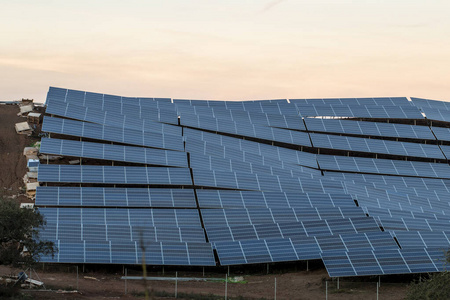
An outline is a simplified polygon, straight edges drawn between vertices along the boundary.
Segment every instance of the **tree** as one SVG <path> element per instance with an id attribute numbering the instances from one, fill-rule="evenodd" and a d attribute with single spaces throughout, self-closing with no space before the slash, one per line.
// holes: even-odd
<path id="1" fill-rule="evenodd" d="M 46 224 L 44 218 L 37 210 L 26 208 L 21 208 L 17 201 L 0 198 L 0 264 L 16 267 L 28 267 L 39 261 L 42 255 L 53 255 L 56 250 L 53 242 L 41 240 L 39 236 L 39 229 L 43 228 Z"/>
<path id="2" fill-rule="evenodd" d="M 448 271 L 432 274 L 428 279 L 424 280 L 420 280 L 419 282 L 411 284 L 408 291 L 407 298 L 405 299 L 412 300 L 429 300 L 450 299 L 450 272 Z M 450 263 L 450 250 L 446 252 L 446 260 L 447 264 Z"/>

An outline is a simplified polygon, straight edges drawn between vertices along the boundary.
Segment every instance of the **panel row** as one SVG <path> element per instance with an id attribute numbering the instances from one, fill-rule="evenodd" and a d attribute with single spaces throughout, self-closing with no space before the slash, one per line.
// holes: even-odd
<path id="1" fill-rule="evenodd" d="M 436 139 L 428 126 L 417 126 L 401 124 L 388 123 L 355 121 L 351 120 L 339 119 L 306 118 L 304 118 L 308 131 L 337 133 L 348 134 L 384 137 L 403 138 L 427 140 L 434 140 Z"/>
<path id="2" fill-rule="evenodd" d="M 381 233 L 385 240 L 383 244 L 390 247 L 399 248 L 390 234 L 386 232 L 380 232 L 379 228 L 372 226 L 376 223 L 368 224 L 363 224 L 360 219 L 354 219 L 330 219 L 322 221 L 310 221 L 283 223 L 265 223 L 248 225 L 230 226 L 217 226 L 205 227 L 209 242 L 229 241 L 256 240 L 275 238 L 296 238 L 315 237 L 323 251 L 328 250 L 347 250 L 344 242 L 339 235 L 342 234 L 347 234 L 349 239 L 356 238 L 358 234 L 364 234 L 369 235 L 375 240 Z M 360 240 L 361 248 L 363 243 Z"/>
<path id="3" fill-rule="evenodd" d="M 182 137 L 180 136 L 155 132 L 148 132 L 125 128 L 120 128 L 91 123 L 59 118 L 49 117 L 46 116 L 43 123 L 42 130 L 44 132 L 60 134 L 78 137 L 89 138 L 93 139 L 142 146 L 173 150 L 183 151 L 184 147 Z"/>
<path id="4" fill-rule="evenodd" d="M 290 103 L 299 104 L 322 105 L 351 105 L 374 106 L 410 106 L 413 104 L 405 97 L 369 97 L 365 98 L 324 98 L 302 99 L 289 99 Z"/>
<path id="5" fill-rule="evenodd" d="M 145 254 L 145 263 L 149 265 L 181 265 L 204 266 L 216 266 L 211 244 L 207 243 L 161 242 L 153 242 L 144 246 L 144 252 L 139 242 L 115 242 L 111 241 L 99 242 L 82 241 L 80 242 L 58 240 L 55 244 L 58 249 L 55 257 L 47 256 L 42 257 L 40 261 L 54 263 L 83 263 L 106 264 L 142 264 L 143 260 L 143 254 Z"/>
<path id="6" fill-rule="evenodd" d="M 52 240 L 71 241 L 75 242 L 84 240 L 94 242 L 112 241 L 123 242 L 134 241 L 139 242 L 200 242 L 198 243 L 206 242 L 204 231 L 201 227 L 155 227 L 138 225 L 132 226 L 121 224 L 114 224 L 110 225 L 100 224 L 49 223 L 48 223 L 44 229 L 40 231 L 40 238 L 46 240 Z"/>
<path id="7" fill-rule="evenodd" d="M 262 113 L 289 115 L 298 115 L 294 105 L 288 103 L 286 99 L 262 100 L 231 101 L 209 100 L 195 100 L 177 99 L 173 99 L 173 102 L 177 108 L 177 111 L 182 112 L 188 112 L 192 113 L 203 112 L 207 109 L 221 109 Z"/>
<path id="8" fill-rule="evenodd" d="M 269 165 L 279 166 L 284 163 L 288 163 L 317 168 L 316 158 L 316 154 L 280 147 L 240 139 L 191 129 L 184 129 L 184 139 L 186 143 L 186 152 L 194 152 L 207 155 L 216 156 L 249 162 L 258 162 Z"/>
<path id="9" fill-rule="evenodd" d="M 196 208 L 196 203 L 193 189 L 161 189 L 139 188 L 112 188 L 90 187 L 67 187 L 41 186 L 37 187 L 35 203 L 38 206 L 78 206 L 89 207 L 93 206 L 102 207 L 163 207 L 186 208 Z"/>
<path id="10" fill-rule="evenodd" d="M 408 142 L 401 142 L 386 140 L 373 139 L 322 134 L 318 133 L 309 133 L 314 147 L 319 148 L 360 152 L 370 153 L 385 154 L 401 156 L 418 157 L 436 159 L 446 159 L 439 146 L 437 145 L 412 143 Z"/>
<path id="11" fill-rule="evenodd" d="M 50 138 L 41 138 L 40 153 L 76 157 L 126 162 L 161 166 L 184 167 L 188 167 L 187 156 L 185 152 L 165 150 L 159 149 L 139 147 L 116 145 L 88 142 Z"/>
<path id="12" fill-rule="evenodd" d="M 342 226 L 348 227 L 352 231 L 380 231 L 380 228 L 372 217 L 367 217 L 361 209 L 357 208 L 332 208 L 328 207 L 324 208 L 287 208 L 281 207 L 279 208 L 263 208 L 241 209 L 202 209 L 202 217 L 205 228 L 216 227 L 230 227 L 244 225 L 271 224 L 282 223 L 295 223 L 299 230 L 303 232 L 303 227 L 309 235 L 323 234 L 328 234 Z"/>
<path id="13" fill-rule="evenodd" d="M 61 95 L 50 90 L 48 94 L 46 103 L 49 113 L 76 119 L 87 120 L 85 121 L 96 122 L 102 121 L 105 115 L 121 119 L 125 117 L 139 119 L 143 119 L 159 121 L 177 125 L 177 115 L 175 111 L 175 106 L 170 101 L 159 101 L 154 98 L 128 98 L 109 95 L 105 95 L 68 90 L 66 95 Z M 87 110 L 90 113 L 86 114 Z"/>
<path id="14" fill-rule="evenodd" d="M 450 103 L 446 101 L 441 101 L 426 99 L 421 98 L 411 97 L 411 100 L 414 105 L 422 109 L 425 108 L 430 108 L 444 110 L 450 110 Z"/>
<path id="15" fill-rule="evenodd" d="M 46 97 L 52 98 L 53 97 L 58 98 L 62 101 L 70 102 L 71 100 L 76 101 L 81 101 L 82 105 L 89 106 L 88 103 L 92 102 L 105 101 L 101 106 L 106 106 L 110 104 L 108 103 L 127 101 L 133 101 L 144 104 L 148 104 L 152 105 L 153 102 L 157 102 L 170 103 L 172 99 L 168 98 L 139 97 L 125 97 L 114 95 L 81 91 L 50 86 Z M 102 101 L 99 100 L 102 99 Z"/>
<path id="16" fill-rule="evenodd" d="M 196 169 L 203 169 L 221 171 L 236 172 L 258 174 L 276 175 L 292 177 L 308 178 L 312 178 L 312 175 L 321 175 L 319 170 L 301 166 L 294 164 L 277 161 L 259 156 L 245 153 L 244 162 L 238 158 L 223 158 L 219 156 L 212 156 L 200 154 L 197 152 L 188 152 L 190 153 L 189 157 L 190 167 Z M 224 155 L 233 157 L 231 151 L 226 151 Z M 192 142 L 190 142 L 187 148 L 191 148 Z"/>
<path id="17" fill-rule="evenodd" d="M 301 116 L 306 117 L 338 117 L 357 118 L 380 119 L 425 119 L 417 107 L 413 106 L 394 106 L 356 105 L 352 104 L 348 105 L 318 105 L 310 104 L 294 103 Z"/>
<path id="18" fill-rule="evenodd" d="M 301 118 L 296 111 L 296 107 L 290 104 L 291 110 L 284 109 L 283 114 L 279 114 L 277 106 L 274 111 L 262 112 L 254 110 L 245 110 L 229 109 L 222 107 L 189 106 L 177 105 L 177 111 L 182 116 L 187 114 L 192 115 L 198 115 L 200 122 L 206 122 L 205 117 L 218 119 L 218 122 L 227 121 L 231 121 L 240 124 L 252 124 L 260 126 L 282 128 L 294 130 L 305 130 L 305 126 Z M 265 111 L 267 108 L 263 108 Z"/>
<path id="19" fill-rule="evenodd" d="M 53 99 L 48 99 L 46 105 L 46 113 L 53 115 L 110 126 L 139 130 L 152 131 L 161 131 L 170 134 L 179 134 L 180 129 L 172 125 L 178 125 L 178 117 L 176 111 L 161 110 L 154 108 L 143 108 L 139 106 L 129 105 L 120 106 L 118 109 L 114 109 L 109 106 L 102 108 L 98 108 L 86 107 L 74 104 L 57 101 Z M 125 111 L 125 109 L 136 108 L 131 111 Z"/>
<path id="20" fill-rule="evenodd" d="M 38 182 L 77 183 L 93 183 L 116 184 L 132 184 L 155 185 L 171 185 L 192 186 L 192 181 L 189 169 L 185 168 L 148 167 L 120 166 L 77 165 L 50 165 L 40 164 L 38 171 Z"/>
<path id="21" fill-rule="evenodd" d="M 46 219 L 48 223 L 59 224 L 81 224 L 86 225 L 90 224 L 107 225 L 147 226 L 154 227 L 194 227 L 201 228 L 201 220 L 197 209 L 148 209 L 102 208 L 48 208 L 40 207 L 39 211 Z"/>
<path id="22" fill-rule="evenodd" d="M 217 132 L 232 134 L 245 137 L 250 137 L 258 139 L 302 146 L 310 147 L 311 143 L 307 133 L 303 132 L 257 125 L 250 123 L 237 123 L 233 121 L 222 119 L 217 119 L 213 117 L 205 117 L 187 113 L 180 116 L 180 124 L 184 126 Z"/>
<path id="23" fill-rule="evenodd" d="M 443 271 L 444 269 L 443 263 L 438 261 L 435 255 L 430 254 L 430 252 L 437 252 L 424 249 L 414 249 L 412 250 L 398 249 L 396 250 L 384 250 L 380 251 L 366 250 L 342 252 L 328 253 L 322 255 L 322 259 L 328 272 L 331 277 L 360 276 L 397 274 L 414 273 L 421 273 Z"/>
<path id="24" fill-rule="evenodd" d="M 351 235 L 345 235 L 331 236 L 320 238 L 297 237 L 287 238 L 272 238 L 256 240 L 223 241 L 214 243 L 221 265 L 235 265 L 240 264 L 263 263 L 302 260 L 316 259 L 343 252 L 348 249 L 354 253 L 357 251 L 371 251 L 376 248 L 379 251 L 398 251 L 398 247 L 392 237 L 389 234 L 381 233 L 370 233 Z M 340 250 L 332 250 L 334 244 L 343 246 L 335 248 Z"/>
<path id="25" fill-rule="evenodd" d="M 332 155 L 318 155 L 318 162 L 321 170 L 330 170 L 378 174 L 391 175 L 413 176 L 422 177 L 433 177 L 450 179 L 450 168 L 448 164 L 440 163 L 432 163 L 412 161 L 389 160 L 385 159 L 374 159 L 358 157 L 330 156 Z"/>
<path id="26" fill-rule="evenodd" d="M 350 195 L 342 194 L 314 193 L 284 192 L 239 191 L 224 190 L 197 190 L 198 203 L 201 208 L 249 208 L 256 207 L 279 208 L 300 208 L 327 207 L 333 209 L 339 207 L 349 207 L 356 208 L 353 199 Z"/>
<path id="27" fill-rule="evenodd" d="M 317 177 L 306 178 L 292 177 L 277 175 L 255 174 L 239 172 L 231 172 L 200 169 L 193 169 L 193 174 L 194 182 L 197 187 L 210 187 L 232 189 L 237 189 L 263 191 L 287 191 L 291 190 L 308 193 L 344 193 L 343 185 L 339 181 L 320 179 Z"/>

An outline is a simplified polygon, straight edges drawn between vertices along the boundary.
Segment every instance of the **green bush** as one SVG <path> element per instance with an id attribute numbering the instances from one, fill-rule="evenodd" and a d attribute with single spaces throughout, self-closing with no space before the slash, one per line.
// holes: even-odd
<path id="1" fill-rule="evenodd" d="M 433 274 L 427 279 L 411 285 L 408 291 L 407 298 L 405 299 L 412 300 L 437 300 L 444 299 L 442 300 L 450 299 L 450 272 L 445 271 L 445 272 Z"/>

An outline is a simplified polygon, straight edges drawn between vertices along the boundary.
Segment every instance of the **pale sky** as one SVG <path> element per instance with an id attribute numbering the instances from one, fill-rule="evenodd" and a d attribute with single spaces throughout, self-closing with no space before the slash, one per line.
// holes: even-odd
<path id="1" fill-rule="evenodd" d="M 450 1 L 383 0 L 377 1 L 356 0 L 352 1 L 248 0 L 172 0 L 121 0 L 60 1 L 38 0 L 0 0 L 0 101 L 28 98 L 43 102 L 49 86 L 53 86 L 126 96 L 167 97 L 173 98 L 235 100 L 290 98 L 409 96 L 450 101 Z"/>

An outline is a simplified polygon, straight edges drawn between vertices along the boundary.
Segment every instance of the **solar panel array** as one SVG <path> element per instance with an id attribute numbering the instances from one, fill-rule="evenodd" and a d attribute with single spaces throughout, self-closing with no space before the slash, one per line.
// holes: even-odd
<path id="1" fill-rule="evenodd" d="M 433 272 L 444 270 L 444 252 L 450 247 L 450 168 L 448 164 L 450 131 L 446 113 L 450 108 L 445 102 L 406 97 L 232 101 L 189 100 L 162 98 L 131 98 L 50 87 L 42 130 L 47 133 L 41 144 L 40 153 L 64 157 L 55 163 L 42 160 L 39 166 L 36 205 L 47 220 L 47 226 L 41 233 L 42 238 L 54 241 L 60 250 L 55 257 L 43 257 L 46 262 L 85 263 L 140 264 L 144 253 L 147 263 L 155 265 L 191 265 L 195 266 L 234 265 L 320 259 L 332 277 Z"/>

